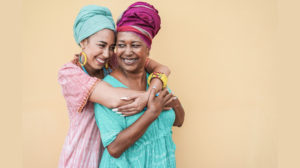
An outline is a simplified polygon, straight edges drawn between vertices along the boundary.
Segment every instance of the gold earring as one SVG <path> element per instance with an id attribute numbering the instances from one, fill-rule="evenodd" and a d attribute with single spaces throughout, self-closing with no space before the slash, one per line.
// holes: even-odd
<path id="1" fill-rule="evenodd" d="M 107 70 L 109 66 L 108 61 L 107 61 L 105 65 L 105 67 Z"/>
<path id="2" fill-rule="evenodd" d="M 86 53 L 82 51 L 80 55 L 79 62 L 81 66 L 84 66 L 85 65 L 87 61 L 87 57 Z M 84 62 L 83 64 L 81 60 L 82 56 L 81 58 L 82 54 L 84 57 Z"/>

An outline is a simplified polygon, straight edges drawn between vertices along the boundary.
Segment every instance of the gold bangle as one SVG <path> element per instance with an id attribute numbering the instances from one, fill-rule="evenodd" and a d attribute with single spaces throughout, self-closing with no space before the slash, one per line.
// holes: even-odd
<path id="1" fill-rule="evenodd" d="M 148 85 L 150 85 L 150 83 L 153 78 L 157 78 L 161 80 L 163 85 L 163 88 L 166 88 L 167 84 L 167 80 L 168 80 L 167 76 L 163 73 L 159 72 L 154 72 L 150 74 L 148 78 Z"/>

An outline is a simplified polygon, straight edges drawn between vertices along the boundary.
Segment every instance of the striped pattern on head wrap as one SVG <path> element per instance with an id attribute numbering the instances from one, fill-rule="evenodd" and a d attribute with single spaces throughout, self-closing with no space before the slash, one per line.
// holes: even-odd
<path id="1" fill-rule="evenodd" d="M 151 48 L 152 40 L 158 32 L 160 29 L 161 20 L 157 10 L 151 5 L 145 2 L 136 2 L 128 7 L 123 13 L 119 19 L 117 23 L 117 31 L 119 32 L 130 31 L 135 33 L 141 37 L 146 43 L 149 48 Z"/>

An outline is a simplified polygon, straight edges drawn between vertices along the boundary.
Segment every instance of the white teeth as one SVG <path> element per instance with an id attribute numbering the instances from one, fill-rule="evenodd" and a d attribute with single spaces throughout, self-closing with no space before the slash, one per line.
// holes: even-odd
<path id="1" fill-rule="evenodd" d="M 137 59 L 129 59 L 123 58 L 125 64 L 130 64 L 128 65 L 133 64 L 139 59 L 135 58 Z"/>
<path id="2" fill-rule="evenodd" d="M 134 59 L 130 60 L 128 59 L 126 59 L 124 60 L 126 64 L 131 64 L 136 61 Z"/>
<path id="3" fill-rule="evenodd" d="M 103 59 L 97 58 L 96 60 L 101 63 L 102 63 L 106 62 L 102 60 Z"/>

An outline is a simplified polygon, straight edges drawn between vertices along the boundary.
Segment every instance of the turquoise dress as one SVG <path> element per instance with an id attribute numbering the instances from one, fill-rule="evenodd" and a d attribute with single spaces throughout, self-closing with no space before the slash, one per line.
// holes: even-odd
<path id="1" fill-rule="evenodd" d="M 165 111 L 162 111 L 158 118 L 149 126 L 147 130 L 142 137 L 141 137 L 118 158 L 115 158 L 110 155 L 107 149 L 107 147 L 110 143 L 114 141 L 117 136 L 120 132 L 128 127 L 136 121 L 145 111 L 139 113 L 132 116 L 124 117 L 108 108 L 104 106 L 99 104 L 95 104 L 95 116 L 96 122 L 100 130 L 102 142 L 105 148 L 100 164 L 100 168 L 176 168 L 175 153 L 175 145 L 172 139 L 172 128 L 175 118 L 175 113 L 173 109 Z M 102 79 L 114 87 L 121 87 L 128 88 L 115 78 L 109 75 Z"/>

